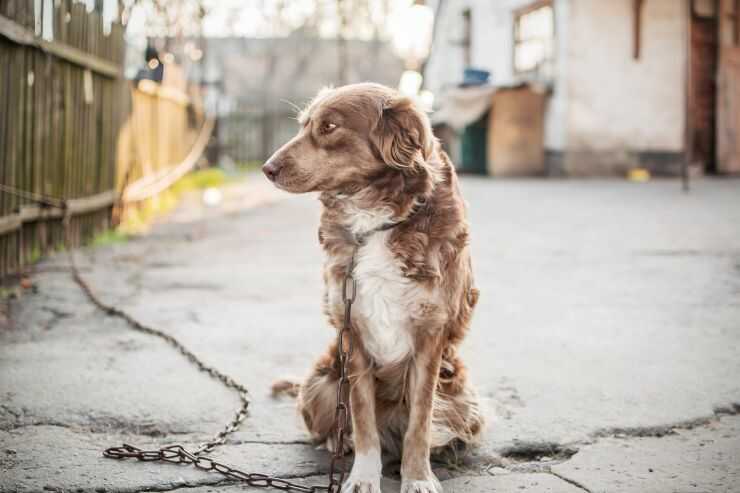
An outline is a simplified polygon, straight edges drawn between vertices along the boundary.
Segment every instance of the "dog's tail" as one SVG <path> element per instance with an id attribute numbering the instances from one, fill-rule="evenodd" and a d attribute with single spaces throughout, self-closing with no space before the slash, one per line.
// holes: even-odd
<path id="1" fill-rule="evenodd" d="M 290 379 L 281 379 L 283 380 L 278 380 L 273 383 L 271 389 L 273 397 L 277 397 L 282 395 L 286 395 L 290 397 L 297 397 L 299 393 L 300 387 L 300 383 Z"/>

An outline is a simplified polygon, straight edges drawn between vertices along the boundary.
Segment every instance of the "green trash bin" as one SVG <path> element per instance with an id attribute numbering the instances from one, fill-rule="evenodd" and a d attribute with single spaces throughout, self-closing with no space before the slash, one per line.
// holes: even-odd
<path id="1" fill-rule="evenodd" d="M 489 112 L 486 112 L 480 119 L 464 128 L 461 139 L 461 161 L 459 171 L 464 173 L 479 174 L 483 175 L 487 174 L 487 132 Z"/>

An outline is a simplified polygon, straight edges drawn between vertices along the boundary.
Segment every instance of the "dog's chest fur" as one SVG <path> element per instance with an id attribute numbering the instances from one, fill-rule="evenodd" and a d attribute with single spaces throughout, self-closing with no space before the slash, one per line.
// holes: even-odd
<path id="1" fill-rule="evenodd" d="M 400 268 L 386 244 L 387 232 L 377 232 L 368 237 L 364 245 L 358 250 L 354 272 L 357 285 L 357 297 L 352 310 L 362 318 L 360 326 L 364 346 L 376 362 L 382 365 L 392 364 L 404 360 L 413 350 L 413 340 L 411 328 L 412 316 L 423 299 L 423 294 L 416 283 L 402 275 Z"/>
<path id="2" fill-rule="evenodd" d="M 391 365 L 402 361 L 410 355 L 414 348 L 414 321 L 425 305 L 430 302 L 431 293 L 417 282 L 403 275 L 399 261 L 395 257 L 386 242 L 391 231 L 373 231 L 389 221 L 389 216 L 381 211 L 374 213 L 363 211 L 352 216 L 348 226 L 353 233 L 362 234 L 372 231 L 357 251 L 353 273 L 357 286 L 356 299 L 352 307 L 353 319 L 359 330 L 363 345 L 369 354 L 379 366 Z M 330 303 L 342 304 L 341 282 L 329 287 Z"/>

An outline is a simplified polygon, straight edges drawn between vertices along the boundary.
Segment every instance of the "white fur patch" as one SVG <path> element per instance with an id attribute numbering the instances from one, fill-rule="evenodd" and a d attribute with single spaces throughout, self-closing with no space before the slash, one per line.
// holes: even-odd
<path id="1" fill-rule="evenodd" d="M 350 199 L 345 202 L 346 221 L 344 225 L 356 236 L 361 236 L 371 231 L 373 231 L 391 222 L 393 218 L 393 211 L 387 207 L 383 207 L 372 209 L 365 209 L 357 207 Z"/>
<path id="2" fill-rule="evenodd" d="M 389 231 L 372 233 L 358 252 L 355 263 L 354 276 L 357 282 L 357 297 L 352 309 L 364 319 L 363 345 L 379 365 L 385 365 L 397 363 L 409 356 L 413 349 L 413 340 L 411 332 L 411 322 L 421 303 L 429 300 L 429 293 L 414 281 L 403 276 L 401 269 L 386 244 Z"/>
<path id="3" fill-rule="evenodd" d="M 387 208 L 365 209 L 357 207 L 351 200 L 345 200 L 344 207 L 346 227 L 356 236 L 367 235 L 355 258 L 354 277 L 357 283 L 357 294 L 353 309 L 353 316 L 362 317 L 361 325 L 363 345 L 375 362 L 381 366 L 398 363 L 409 357 L 413 350 L 412 323 L 420 314 L 422 305 L 435 302 L 435 294 L 403 275 L 400 264 L 388 247 L 387 240 L 392 230 L 378 231 L 380 227 L 393 221 L 392 209 Z M 341 304 L 341 285 L 336 285 L 329 289 L 329 303 Z"/>
<path id="4" fill-rule="evenodd" d="M 438 481 L 424 480 L 402 480 L 401 493 L 443 493 L 442 487 Z"/>
<path id="5" fill-rule="evenodd" d="M 354 463 L 350 475 L 342 486 L 341 493 L 354 493 L 357 491 L 365 493 L 381 493 L 380 485 L 382 465 L 380 449 L 371 449 L 368 453 L 355 455 Z"/>

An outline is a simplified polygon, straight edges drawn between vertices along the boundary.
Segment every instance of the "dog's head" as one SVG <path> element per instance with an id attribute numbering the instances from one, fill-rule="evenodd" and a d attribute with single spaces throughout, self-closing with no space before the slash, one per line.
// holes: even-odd
<path id="1" fill-rule="evenodd" d="M 263 167 L 264 174 L 280 188 L 293 193 L 316 191 L 346 191 L 359 189 L 381 174 L 388 171 L 403 174 L 418 174 L 427 171 L 427 162 L 433 150 L 433 136 L 427 116 L 417 108 L 411 100 L 396 91 L 377 84 L 364 83 L 322 90 L 298 117 L 301 128 L 296 136 L 276 151 Z"/>

